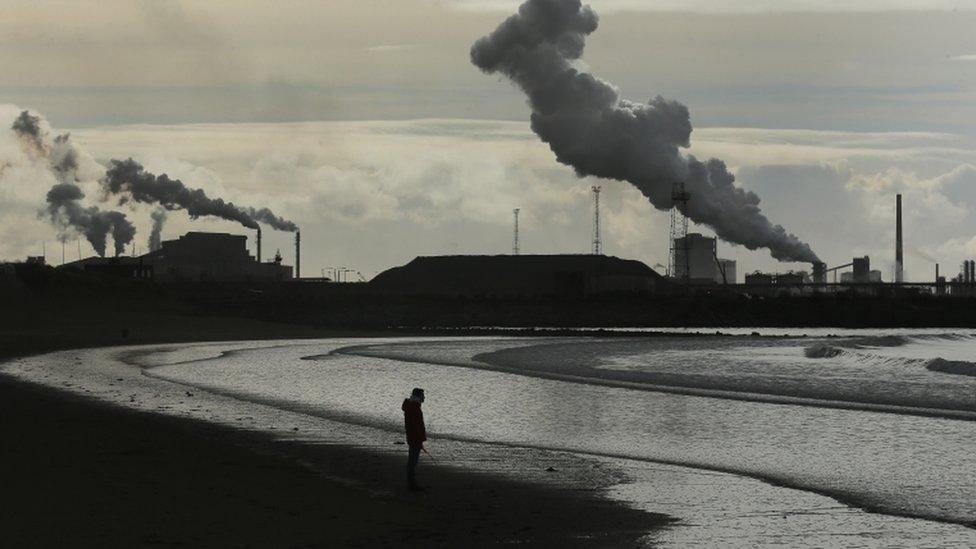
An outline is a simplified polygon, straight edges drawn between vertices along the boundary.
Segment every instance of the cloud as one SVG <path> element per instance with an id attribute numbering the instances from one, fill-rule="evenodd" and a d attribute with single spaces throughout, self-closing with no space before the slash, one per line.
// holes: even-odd
<path id="1" fill-rule="evenodd" d="M 366 47 L 364 51 L 375 53 L 383 53 L 407 51 L 419 48 L 419 45 L 413 44 L 391 44 L 387 45 L 379 45 Z"/>
<path id="2" fill-rule="evenodd" d="M 969 205 L 976 196 L 976 167 L 968 164 L 959 166 L 951 171 L 931 178 L 921 178 L 916 173 L 897 168 L 892 168 L 880 173 L 855 175 L 847 182 L 847 190 L 861 201 L 864 215 L 873 222 L 890 225 L 895 215 L 895 206 L 893 198 L 896 194 L 902 194 L 905 207 L 905 222 L 917 226 L 923 223 L 929 228 L 940 227 L 956 230 L 973 212 Z"/>
<path id="3" fill-rule="evenodd" d="M 959 55 L 950 57 L 951 60 L 962 61 L 976 61 L 976 54 L 966 54 L 964 55 Z"/>
<path id="4" fill-rule="evenodd" d="M 804 12 L 824 13 L 847 12 L 928 11 L 976 10 L 976 2 L 969 0 L 837 0 L 827 1 L 805 0 L 748 0 L 728 1 L 706 0 L 603 0 L 595 3 L 601 12 L 630 11 L 718 13 L 722 14 L 733 13 Z M 447 4 L 458 9 L 478 11 L 513 11 L 523 0 L 449 0 Z"/>

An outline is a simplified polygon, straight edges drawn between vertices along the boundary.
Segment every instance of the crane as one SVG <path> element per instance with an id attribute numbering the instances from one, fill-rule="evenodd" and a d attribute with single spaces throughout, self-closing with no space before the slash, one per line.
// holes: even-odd
<path id="1" fill-rule="evenodd" d="M 719 271 L 722 277 L 723 285 L 727 285 L 728 284 L 726 276 L 726 270 L 717 256 L 717 252 L 713 247 L 713 257 L 715 261 Z"/>

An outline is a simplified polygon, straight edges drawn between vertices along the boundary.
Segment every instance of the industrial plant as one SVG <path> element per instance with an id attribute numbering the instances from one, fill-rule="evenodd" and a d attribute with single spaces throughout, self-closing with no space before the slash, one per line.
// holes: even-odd
<path id="1" fill-rule="evenodd" d="M 935 264 L 935 276 L 930 282 L 904 282 L 902 207 L 901 194 L 896 197 L 894 282 L 884 283 L 881 270 L 872 268 L 871 257 L 862 256 L 832 267 L 821 261 L 812 262 L 810 270 L 773 273 L 755 271 L 739 278 L 737 261 L 720 257 L 718 238 L 688 231 L 688 219 L 684 214 L 694 197 L 680 183 L 674 185 L 669 239 L 670 257 L 666 273 L 658 272 L 641 262 L 603 255 L 600 209 L 600 186 L 591 187 L 593 201 L 591 250 L 589 254 L 521 254 L 518 208 L 513 209 L 513 238 L 511 255 L 460 255 L 419 257 L 405 265 L 383 271 L 359 290 L 380 295 L 501 296 L 553 295 L 578 296 L 627 293 L 632 294 L 721 293 L 763 296 L 793 296 L 849 292 L 872 295 L 919 293 L 941 296 L 976 296 L 976 262 L 964 260 L 959 275 L 947 281 Z M 106 257 L 96 256 L 63 263 L 57 268 L 75 272 L 150 280 L 161 284 L 199 282 L 277 283 L 301 281 L 306 288 L 316 284 L 343 285 L 337 279 L 301 277 L 301 234 L 292 223 L 287 228 L 294 233 L 294 264 L 289 266 L 279 251 L 269 262 L 262 259 L 262 228 L 255 227 L 253 253 L 249 252 L 247 236 L 227 233 L 190 232 L 172 240 L 151 239 L 152 250 L 141 255 Z M 44 256 L 29 260 L 34 264 L 44 264 Z"/>
<path id="2" fill-rule="evenodd" d="M 246 281 L 262 282 L 291 280 L 295 277 L 292 267 L 284 264 L 280 252 L 269 262 L 262 262 L 260 236 L 257 237 L 256 256 L 248 253 L 246 236 L 225 233 L 190 232 L 174 240 L 161 241 L 159 248 L 137 257 L 120 256 L 108 258 L 96 256 L 64 264 L 61 268 L 93 273 L 110 274 L 134 278 L 151 279 L 162 283 L 177 282 L 223 282 Z M 296 274 L 300 255 L 300 233 L 296 233 L 295 246 Z"/>
<path id="3" fill-rule="evenodd" d="M 604 255 L 600 205 L 602 185 L 592 185 L 592 230 L 588 254 L 526 255 L 521 252 L 519 218 L 521 208 L 514 208 L 511 255 L 424 256 L 379 274 L 356 290 L 381 295 L 476 296 L 560 296 L 717 294 L 771 297 L 845 293 L 868 295 L 916 294 L 976 296 L 976 270 L 972 261 L 964 262 L 960 275 L 948 282 L 936 272 L 932 282 L 905 283 L 903 253 L 902 196 L 896 195 L 893 283 L 883 283 L 881 270 L 873 269 L 870 256 L 860 256 L 830 267 L 805 243 L 764 217 L 746 195 L 723 195 L 731 190 L 693 178 L 647 194 L 658 209 L 670 208 L 669 258 L 664 274 L 638 261 Z M 148 254 L 123 256 L 136 231 L 123 212 L 85 209 L 78 202 L 85 196 L 77 184 L 77 149 L 67 133 L 53 138 L 43 130 L 40 117 L 24 110 L 12 127 L 26 150 L 48 164 L 57 181 L 48 193 L 46 214 L 58 229 L 62 247 L 61 271 L 147 280 L 161 284 L 200 283 L 232 283 L 257 284 L 301 282 L 305 292 L 319 285 L 341 286 L 344 269 L 331 279 L 301 277 L 301 234 L 297 225 L 267 209 L 239 206 L 165 175 L 149 173 L 134 159 L 112 159 L 100 185 L 106 197 L 117 199 L 118 204 L 144 203 L 154 205 Z M 168 211 L 183 210 L 193 219 L 203 216 L 236 222 L 254 233 L 253 256 L 248 250 L 248 236 L 226 233 L 190 232 L 171 241 L 160 238 Z M 776 273 L 746 272 L 741 280 L 736 260 L 720 257 L 719 240 L 753 249 L 766 248 L 779 261 L 809 264 L 811 269 Z M 294 234 L 293 267 L 278 252 L 269 262 L 262 258 L 262 226 Z M 64 242 L 71 235 L 83 235 L 97 253 L 97 257 L 81 258 L 80 244 L 78 261 L 64 262 Z M 720 163 L 712 162 L 702 171 L 731 185 L 732 177 Z M 689 220 L 714 229 L 716 237 L 688 231 Z M 107 236 L 111 236 L 116 256 L 106 258 Z M 719 211 L 725 202 L 740 204 L 727 213 Z M 641 182 L 614 174 L 611 179 L 625 179 L 641 187 Z M 46 260 L 33 258 L 32 269 Z M 3 272 L 16 271 L 7 265 Z"/>

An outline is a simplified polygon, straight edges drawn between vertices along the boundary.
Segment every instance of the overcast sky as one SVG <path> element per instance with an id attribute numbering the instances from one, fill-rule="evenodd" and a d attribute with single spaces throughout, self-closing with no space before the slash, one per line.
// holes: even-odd
<path id="1" fill-rule="evenodd" d="M 367 276 L 423 253 L 506 253 L 511 248 L 511 208 L 521 206 L 524 252 L 586 252 L 590 243 L 589 180 L 579 180 L 529 132 L 524 98 L 510 83 L 481 73 L 468 62 L 469 45 L 515 10 L 519 2 L 504 0 L 429 0 L 137 2 L 122 1 L 7 2 L 0 23 L 0 123 L 7 129 L 20 108 L 43 114 L 54 131 L 66 131 L 98 161 L 132 156 L 150 168 L 247 205 L 271 206 L 303 227 L 305 275 L 333 266 L 351 267 Z M 976 1 L 809 1 L 604 0 L 590 3 L 601 16 L 599 29 L 588 39 L 584 61 L 591 72 L 617 85 L 622 97 L 641 102 L 660 94 L 688 104 L 693 120 L 692 153 L 726 159 L 742 186 L 756 191 L 769 218 L 807 241 L 831 265 L 867 253 L 888 279 L 893 255 L 893 193 L 905 193 L 908 277 L 929 279 L 938 260 L 950 274 L 964 257 L 976 257 L 976 32 Z M 18 169 L 28 161 L 8 130 L 0 133 L 0 256 L 11 260 L 39 252 L 43 240 L 55 247 L 57 231 L 37 216 L 50 182 Z M 606 252 L 666 264 L 668 221 L 625 182 L 604 182 Z M 807 268 L 796 264 L 777 265 L 766 253 L 722 245 L 719 254 L 739 260 L 739 270 Z M 170 239 L 189 229 L 240 231 L 230 222 L 188 219 L 173 213 L 163 235 Z M 150 208 L 125 210 L 138 224 L 140 246 L 145 246 Z M 267 233 L 267 245 L 291 252 L 288 236 Z M 93 186 L 87 199 L 100 203 Z"/>

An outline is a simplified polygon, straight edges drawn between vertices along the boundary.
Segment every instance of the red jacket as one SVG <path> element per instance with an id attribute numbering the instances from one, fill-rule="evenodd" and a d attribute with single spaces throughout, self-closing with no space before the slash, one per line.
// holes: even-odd
<path id="1" fill-rule="evenodd" d="M 407 442 L 410 444 L 418 444 L 426 441 L 426 433 L 422 410 L 420 403 L 409 399 L 405 399 L 402 405 L 402 409 L 404 412 L 404 419 Z"/>

